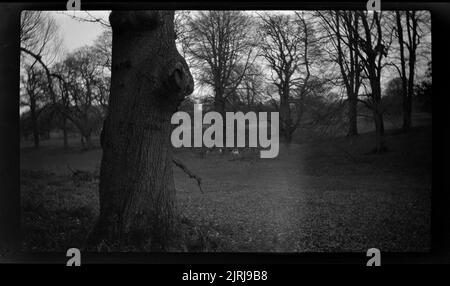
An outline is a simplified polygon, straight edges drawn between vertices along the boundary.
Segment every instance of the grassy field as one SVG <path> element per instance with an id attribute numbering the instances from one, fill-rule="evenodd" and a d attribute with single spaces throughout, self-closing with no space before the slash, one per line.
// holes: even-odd
<path id="1" fill-rule="evenodd" d="M 200 193 L 195 181 L 188 178 L 179 168 L 173 167 L 179 208 L 189 229 L 192 240 L 187 243 L 187 251 L 305 252 L 362 251 L 375 247 L 383 251 L 428 251 L 430 246 L 431 176 L 431 121 L 425 122 L 407 134 L 388 130 L 386 138 L 389 152 L 381 155 L 369 154 L 374 142 L 374 134 L 368 133 L 352 139 L 343 137 L 300 144 L 281 145 L 278 158 L 272 159 L 258 159 L 258 153 L 244 152 L 239 155 L 210 153 L 203 158 L 195 151 L 177 151 L 176 155 L 190 168 L 202 177 L 204 194 Z M 24 246 L 26 250 L 39 251 L 55 250 L 64 251 L 68 248 L 81 245 L 98 212 L 97 185 L 101 148 L 83 152 L 77 146 L 63 151 L 60 141 L 49 140 L 38 150 L 25 146 L 21 150 L 21 182 Z"/>

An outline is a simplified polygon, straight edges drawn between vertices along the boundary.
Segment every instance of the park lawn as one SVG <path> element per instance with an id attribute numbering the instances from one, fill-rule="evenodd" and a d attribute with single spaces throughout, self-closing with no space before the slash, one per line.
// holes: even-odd
<path id="1" fill-rule="evenodd" d="M 353 138 L 344 137 L 301 144 L 281 145 L 279 157 L 272 159 L 260 159 L 257 152 L 243 152 L 238 156 L 231 154 L 222 155 L 217 152 L 208 153 L 203 159 L 197 151 L 181 150 L 174 152 L 189 168 L 202 177 L 203 195 L 194 181 L 174 166 L 174 174 L 179 209 L 191 238 L 187 243 L 186 251 L 304 252 L 363 251 L 375 247 L 383 251 L 427 251 L 430 247 L 431 173 L 431 125 L 416 127 L 410 133 L 388 132 L 386 138 L 389 152 L 380 155 L 367 153 L 373 148 L 374 134 L 370 133 Z M 101 150 L 97 149 L 83 152 L 75 148 L 64 151 L 59 142 L 45 146 L 38 150 L 31 148 L 21 148 L 21 184 L 24 249 L 34 251 L 63 251 L 70 247 L 82 245 L 83 241 L 98 213 L 98 198 L 97 189 Z"/>

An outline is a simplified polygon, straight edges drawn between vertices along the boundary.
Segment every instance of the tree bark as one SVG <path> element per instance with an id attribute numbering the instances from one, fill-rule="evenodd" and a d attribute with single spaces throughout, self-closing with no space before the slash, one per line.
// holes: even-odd
<path id="1" fill-rule="evenodd" d="M 174 11 L 113 11 L 110 15 L 110 21 L 113 31 L 113 46 L 111 91 L 108 114 L 105 120 L 103 134 L 103 152 L 99 185 L 100 213 L 97 223 L 88 238 L 87 245 L 90 249 L 113 251 L 141 251 L 168 250 L 176 248 L 176 226 L 178 221 L 175 203 L 175 192 L 172 165 L 172 147 L 170 141 L 171 124 L 170 119 L 185 96 L 193 92 L 193 80 L 185 61 L 176 49 L 173 21 Z"/>

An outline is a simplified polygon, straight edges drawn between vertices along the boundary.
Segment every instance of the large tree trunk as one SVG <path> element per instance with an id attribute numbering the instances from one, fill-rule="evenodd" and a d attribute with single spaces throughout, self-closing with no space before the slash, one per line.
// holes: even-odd
<path id="1" fill-rule="evenodd" d="M 101 166 L 99 192 L 100 196 L 100 216 L 88 239 L 88 247 L 92 249 L 102 249 L 112 251 L 145 251 L 173 249 L 175 244 L 177 216 L 175 205 L 175 192 L 172 169 L 172 147 L 170 141 L 171 124 L 170 119 L 185 96 L 193 92 L 193 80 L 186 63 L 176 49 L 173 21 L 174 11 L 114 11 L 109 15 L 113 31 L 113 45 L 111 91 L 108 114 L 104 124 L 103 153 Z"/>

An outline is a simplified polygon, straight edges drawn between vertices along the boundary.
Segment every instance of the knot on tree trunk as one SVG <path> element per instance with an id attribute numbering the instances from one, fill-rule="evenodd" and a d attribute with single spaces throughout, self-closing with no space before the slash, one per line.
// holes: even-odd
<path id="1" fill-rule="evenodd" d="M 110 14 L 110 20 L 113 30 L 113 47 L 110 103 L 101 138 L 103 148 L 99 188 L 100 215 L 88 237 L 87 248 L 111 251 L 142 250 L 142 251 L 167 250 L 176 247 L 178 231 L 177 225 L 179 216 L 176 206 L 175 189 L 172 166 L 173 162 L 172 147 L 170 143 L 171 124 L 170 119 L 181 101 L 193 91 L 194 82 L 187 63 L 177 50 L 173 20 L 174 11 L 115 11 Z"/>
<path id="2" fill-rule="evenodd" d="M 171 93 L 174 98 L 171 98 L 176 106 L 178 106 L 184 98 L 192 93 L 194 89 L 194 82 L 188 66 L 185 60 L 180 55 L 178 60 L 173 64 L 169 70 L 168 79 L 168 89 L 174 92 Z"/>

